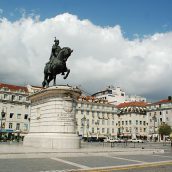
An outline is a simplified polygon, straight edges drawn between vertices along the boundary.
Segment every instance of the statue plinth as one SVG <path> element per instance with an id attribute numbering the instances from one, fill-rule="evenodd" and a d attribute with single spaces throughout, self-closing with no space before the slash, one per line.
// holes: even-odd
<path id="1" fill-rule="evenodd" d="M 29 97 L 31 101 L 31 114 L 30 129 L 29 133 L 25 138 L 23 144 L 27 146 L 42 147 L 46 148 L 67 149 L 71 149 L 80 148 L 80 142 L 79 138 L 76 133 L 76 120 L 75 116 L 76 108 L 76 102 L 77 98 L 82 92 L 77 88 L 72 87 L 68 86 L 54 86 L 42 90 L 33 94 Z"/>

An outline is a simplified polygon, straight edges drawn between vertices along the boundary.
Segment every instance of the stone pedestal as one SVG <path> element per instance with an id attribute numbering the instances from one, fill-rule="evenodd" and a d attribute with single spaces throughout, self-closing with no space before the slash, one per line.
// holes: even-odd
<path id="1" fill-rule="evenodd" d="M 25 138 L 23 144 L 27 146 L 40 147 L 48 148 L 65 149 L 73 149 L 80 148 L 80 142 L 79 138 L 76 133 L 76 120 L 75 116 L 76 108 L 76 102 L 77 98 L 82 92 L 78 89 L 73 87 L 67 86 L 54 86 L 42 90 L 34 94 L 29 97 L 31 101 L 31 114 L 30 129 L 29 133 Z"/>

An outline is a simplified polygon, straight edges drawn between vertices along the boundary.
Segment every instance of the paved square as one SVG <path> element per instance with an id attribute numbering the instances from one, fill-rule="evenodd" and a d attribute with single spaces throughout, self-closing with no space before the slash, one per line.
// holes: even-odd
<path id="1" fill-rule="evenodd" d="M 64 163 L 55 161 L 55 160 L 44 158 L 29 158 L 25 159 L 0 159 L 0 172 L 34 172 L 47 171 L 60 170 L 75 169 L 79 169 L 75 166 L 74 166 Z"/>

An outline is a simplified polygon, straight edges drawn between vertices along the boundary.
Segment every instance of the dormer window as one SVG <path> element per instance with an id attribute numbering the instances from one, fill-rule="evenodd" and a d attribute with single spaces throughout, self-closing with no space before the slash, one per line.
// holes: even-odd
<path id="1" fill-rule="evenodd" d="M 7 99 L 8 95 L 6 94 L 4 94 L 4 99 Z"/>
<path id="2" fill-rule="evenodd" d="M 15 99 L 15 95 L 12 95 L 11 98 L 12 101 L 16 100 Z"/>
<path id="3" fill-rule="evenodd" d="M 19 96 L 19 100 L 22 100 L 22 96 Z"/>

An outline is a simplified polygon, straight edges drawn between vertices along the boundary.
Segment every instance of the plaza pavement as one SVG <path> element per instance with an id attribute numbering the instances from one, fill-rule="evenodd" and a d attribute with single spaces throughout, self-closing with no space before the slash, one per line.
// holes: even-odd
<path id="1" fill-rule="evenodd" d="M 136 148 L 126 147 L 119 147 L 111 146 L 110 143 L 105 145 L 105 146 L 102 144 L 89 144 L 91 143 L 86 144 L 82 144 L 81 148 L 79 149 L 50 149 L 46 148 L 34 147 L 25 146 L 21 143 L 1 143 L 0 146 L 0 158 L 2 155 L 13 154 L 44 154 L 46 155 L 54 153 L 60 156 L 62 153 L 63 157 L 66 153 L 66 155 L 70 154 L 75 154 L 78 156 L 79 154 L 94 153 L 109 153 L 126 154 L 149 154 L 164 153 L 164 149 L 150 148 L 143 149 L 143 147 Z"/>
<path id="2" fill-rule="evenodd" d="M 37 148 L 31 147 L 27 147 L 17 143 L 0 143 L 0 172 L 55 172 L 92 171 L 114 171 L 118 171 L 130 169 L 131 172 L 135 169 L 139 167 L 139 171 L 145 168 L 153 168 L 151 167 L 157 168 L 162 165 L 171 169 L 172 161 L 172 154 L 170 146 L 164 147 L 166 150 L 165 154 L 162 145 L 155 144 L 151 146 L 152 145 L 146 145 L 139 144 L 134 147 L 130 147 L 134 145 L 129 145 L 125 147 L 121 144 L 113 146 L 112 148 L 110 144 L 94 143 L 81 143 L 82 149 L 72 149 L 66 150 Z M 155 172 L 159 172 L 158 170 Z"/>

